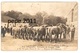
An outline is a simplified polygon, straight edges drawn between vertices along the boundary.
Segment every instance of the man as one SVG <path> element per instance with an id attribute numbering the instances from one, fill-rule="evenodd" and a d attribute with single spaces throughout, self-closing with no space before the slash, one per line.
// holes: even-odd
<path id="1" fill-rule="evenodd" d="M 71 41 L 73 41 L 74 40 L 75 28 L 73 24 L 71 31 Z"/>
<path id="2" fill-rule="evenodd" d="M 25 26 L 23 26 L 21 30 L 22 34 L 20 35 L 22 35 L 22 39 L 25 39 Z"/>
<path id="3" fill-rule="evenodd" d="M 22 25 L 19 26 L 18 34 L 18 38 L 21 39 L 21 29 Z"/>
<path id="4" fill-rule="evenodd" d="M 46 40 L 49 40 L 49 32 L 47 26 L 46 28 L 46 32 L 45 37 L 46 35 Z"/>
<path id="5" fill-rule="evenodd" d="M 10 29 L 10 33 L 12 36 L 12 26 Z"/>
<path id="6" fill-rule="evenodd" d="M 4 30 L 3 26 L 1 26 L 1 35 L 3 38 L 3 30 Z"/>
<path id="7" fill-rule="evenodd" d="M 6 27 L 4 25 L 3 32 L 3 37 L 5 37 L 6 31 Z"/>
<path id="8" fill-rule="evenodd" d="M 45 26 L 42 26 L 41 33 L 41 37 L 42 41 L 45 40 L 46 28 Z"/>
<path id="9" fill-rule="evenodd" d="M 67 25 L 67 29 L 66 33 L 67 37 L 70 37 L 70 29 L 69 25 Z"/>
<path id="10" fill-rule="evenodd" d="M 33 26 L 31 26 L 30 31 L 30 39 L 32 40 L 34 36 L 34 33 Z"/>

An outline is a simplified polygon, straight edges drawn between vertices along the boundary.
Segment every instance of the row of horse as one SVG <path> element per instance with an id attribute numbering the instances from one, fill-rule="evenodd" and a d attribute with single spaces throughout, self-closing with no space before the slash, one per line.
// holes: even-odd
<path id="1" fill-rule="evenodd" d="M 66 25 L 62 24 L 60 24 L 56 26 L 38 26 L 32 27 L 22 26 L 18 26 L 12 27 L 11 34 L 12 36 L 13 34 L 13 38 L 27 39 L 28 41 L 30 39 L 36 41 L 34 40 L 41 41 L 39 40 L 46 41 L 51 41 L 55 40 L 56 43 L 60 38 L 61 40 L 63 34 L 63 38 L 67 37 L 66 36 L 67 29 Z M 54 35 L 54 39 L 53 37 Z"/>

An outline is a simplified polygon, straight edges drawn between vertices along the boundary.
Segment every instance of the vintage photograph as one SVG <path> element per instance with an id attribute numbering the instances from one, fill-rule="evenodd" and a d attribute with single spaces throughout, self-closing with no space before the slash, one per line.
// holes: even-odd
<path id="1" fill-rule="evenodd" d="M 36 51 L 41 50 L 41 51 L 50 50 L 61 50 L 66 51 L 64 50 L 74 51 L 78 49 L 78 2 L 2 2 L 1 5 L 1 50 L 4 51 L 28 51 L 32 50 Z"/>

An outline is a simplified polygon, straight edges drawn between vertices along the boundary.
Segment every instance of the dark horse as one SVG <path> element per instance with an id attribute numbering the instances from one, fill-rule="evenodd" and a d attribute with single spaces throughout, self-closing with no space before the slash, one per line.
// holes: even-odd
<path id="1" fill-rule="evenodd" d="M 57 27 L 55 28 L 53 28 L 52 33 L 53 34 L 55 35 L 55 42 L 59 41 L 59 37 L 61 40 L 62 34 L 64 31 L 66 32 L 66 25 L 61 23 L 57 24 Z M 60 34 L 60 38 L 59 36 Z M 65 34 L 66 34 L 66 33 L 65 33 Z"/>

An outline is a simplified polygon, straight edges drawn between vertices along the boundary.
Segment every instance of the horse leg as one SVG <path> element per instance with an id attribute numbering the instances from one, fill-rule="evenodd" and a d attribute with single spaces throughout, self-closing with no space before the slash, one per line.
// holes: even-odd
<path id="1" fill-rule="evenodd" d="M 57 39 L 58 39 L 58 35 L 60 34 L 55 34 L 57 35 Z"/>
<path id="2" fill-rule="evenodd" d="M 58 39 L 58 35 L 60 34 L 55 34 L 56 38 L 55 39 L 55 43 L 57 43 Z"/>
<path id="3" fill-rule="evenodd" d="M 41 34 L 38 33 L 37 36 L 37 41 L 40 41 L 41 37 Z"/>
<path id="4" fill-rule="evenodd" d="M 52 35 L 50 33 L 49 36 L 50 42 L 52 42 Z"/>
<path id="5" fill-rule="evenodd" d="M 29 33 L 27 33 L 27 40 L 29 40 Z"/>
<path id="6" fill-rule="evenodd" d="M 14 37 L 17 38 L 17 34 L 16 33 Z"/>
<path id="7" fill-rule="evenodd" d="M 60 40 L 62 36 L 62 32 L 60 35 Z"/>
<path id="8" fill-rule="evenodd" d="M 45 34 L 45 41 L 47 41 L 47 36 Z"/>
<path id="9" fill-rule="evenodd" d="M 27 39 L 27 35 L 25 31 L 25 39 Z"/>
<path id="10" fill-rule="evenodd" d="M 24 38 L 24 32 L 22 36 L 23 36 L 23 40 Z"/>
<path id="11" fill-rule="evenodd" d="M 35 36 L 36 36 L 34 31 L 33 38 L 34 42 L 35 40 Z"/>

